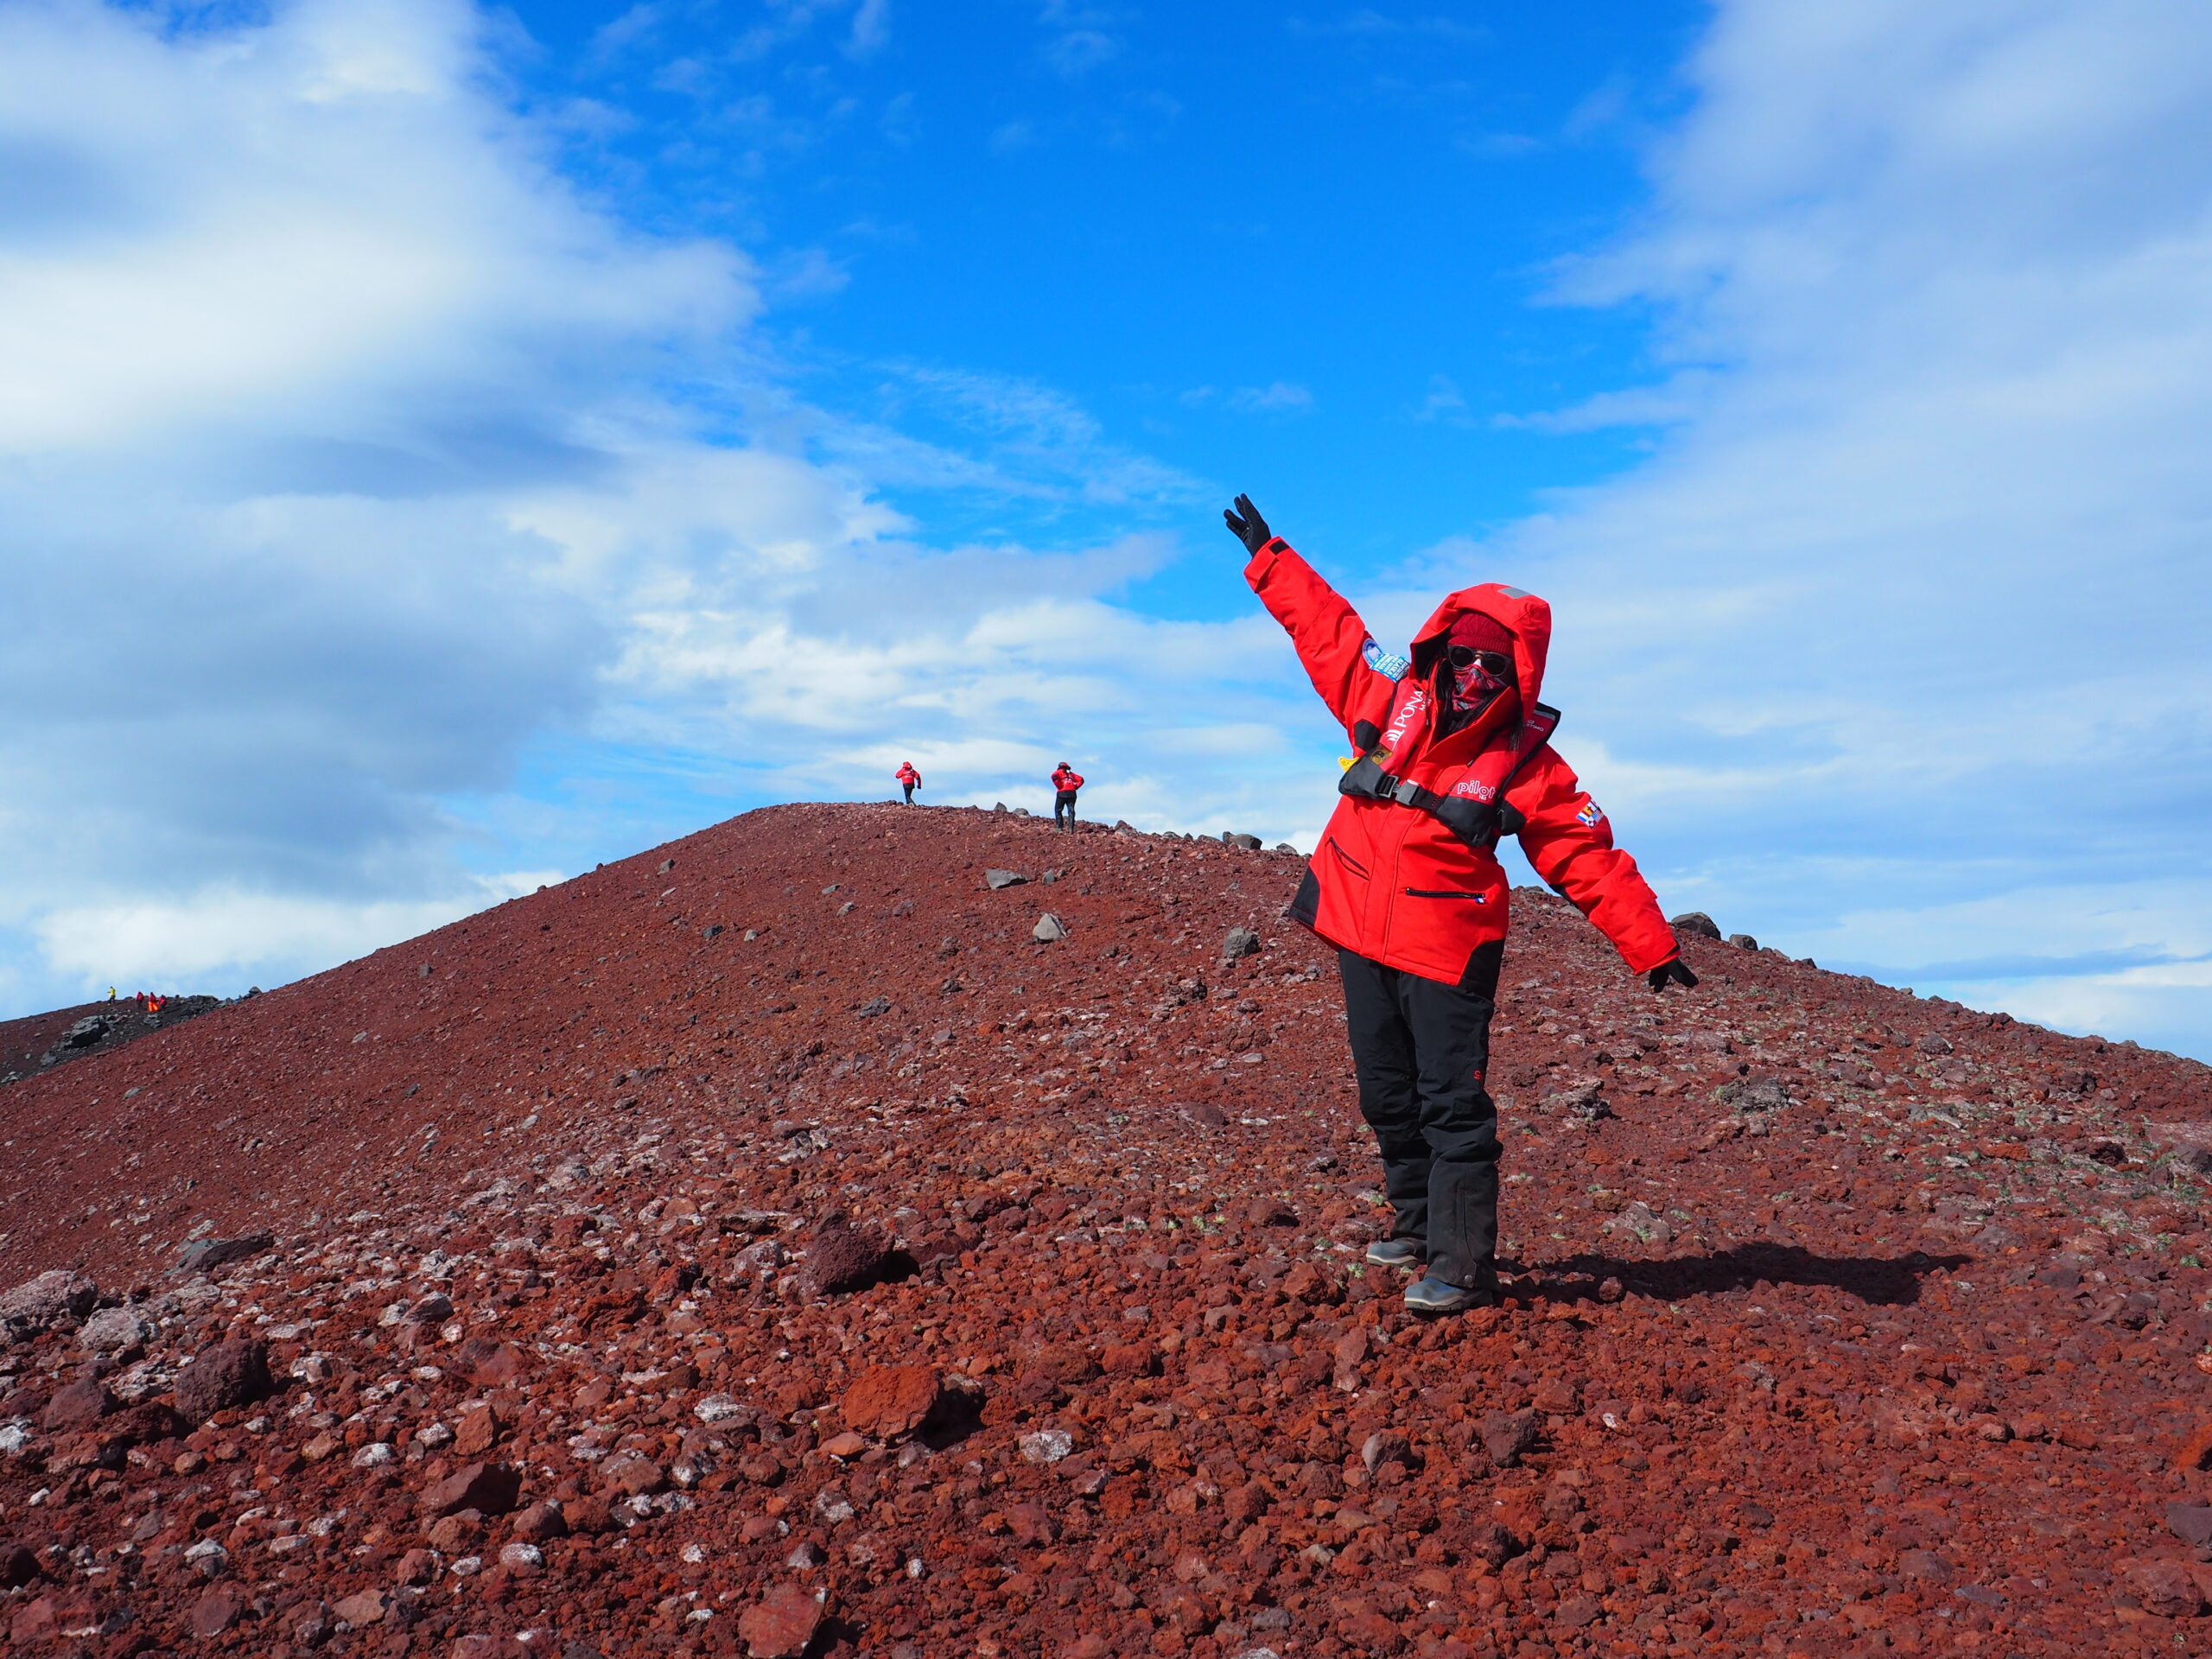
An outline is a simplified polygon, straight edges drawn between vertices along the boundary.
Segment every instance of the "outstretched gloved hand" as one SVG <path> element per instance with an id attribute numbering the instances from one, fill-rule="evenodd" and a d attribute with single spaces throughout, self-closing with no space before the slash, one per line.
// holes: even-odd
<path id="1" fill-rule="evenodd" d="M 1647 982 L 1653 993 L 1663 994 L 1670 982 L 1681 984 L 1686 988 L 1694 988 L 1699 982 L 1697 976 L 1678 957 L 1659 965 L 1648 971 Z"/>
<path id="2" fill-rule="evenodd" d="M 1249 553 L 1255 554 L 1267 545 L 1273 537 L 1268 526 L 1248 495 L 1241 494 L 1236 498 L 1233 508 L 1224 511 L 1224 519 L 1228 527 L 1243 543 Z"/>

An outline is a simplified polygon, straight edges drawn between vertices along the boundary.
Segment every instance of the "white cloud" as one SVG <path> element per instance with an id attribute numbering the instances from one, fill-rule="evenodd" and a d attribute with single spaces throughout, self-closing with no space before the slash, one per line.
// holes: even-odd
<path id="1" fill-rule="evenodd" d="M 1729 925 L 1821 938 L 1844 908 L 1891 895 L 1891 938 L 1911 937 L 1910 915 L 1949 906 L 1957 959 L 1987 956 L 2001 915 L 2024 918 L 2046 942 L 2024 947 L 2063 967 L 2075 928 L 2043 895 L 2194 878 L 2211 790 L 2212 482 L 2202 466 L 2212 417 L 2212 15 L 2189 5 L 1859 1 L 1777 8 L 1731 0 L 1690 62 L 1695 107 L 1652 156 L 1653 203 L 1632 235 L 1561 272 L 1560 298 L 1656 306 L 1666 389 L 1613 393 L 1549 422 L 1569 431 L 1623 418 L 1674 422 L 1650 461 L 1610 486 L 1567 495 L 1482 551 L 1554 601 L 1560 619 L 1551 689 L 1570 710 L 1561 744 L 1629 758 L 1668 785 L 1622 833 Z M 1872 889 L 1823 886 L 1827 862 L 1879 850 Z M 1869 961 L 1900 960 L 1860 925 L 1851 936 Z M 2124 1002 L 2133 982 L 2099 978 L 2107 1003 Z M 2192 1043 L 2212 1054 L 2212 1018 L 2197 1018 Z M 1684 771 L 1708 779 L 1710 799 L 1681 789 Z"/>
<path id="2" fill-rule="evenodd" d="M 576 199 L 547 166 L 538 134 L 489 98 L 477 15 L 442 0 L 360 9 L 304 0 L 262 23 L 222 27 L 59 0 L 0 10 L 0 168 L 15 179 L 0 236 L 0 535 L 16 626 L 0 644 L 0 773 L 10 798 L 0 923 L 81 966 L 79 918 L 161 915 L 178 893 L 224 891 L 231 913 L 331 902 L 450 912 L 476 889 L 454 865 L 441 796 L 497 784 L 537 733 L 588 718 L 618 630 L 595 601 L 639 580 L 518 527 L 501 499 L 550 477 L 618 479 L 664 422 L 633 390 L 673 350 L 707 364 L 757 307 L 744 258 L 725 245 L 639 239 Z"/>
<path id="3" fill-rule="evenodd" d="M 1443 421 L 1456 425 L 1466 423 L 1468 407 L 1465 398 L 1454 381 L 1446 375 L 1437 374 L 1431 377 L 1428 391 L 1421 403 L 1412 410 L 1412 418 L 1419 422 Z"/>
<path id="4" fill-rule="evenodd" d="M 1491 416 L 1491 424 L 1501 429 L 1524 429 L 1554 434 L 1572 434 L 1621 427 L 1675 425 L 1689 420 L 1700 412 L 1712 377 L 1697 372 L 1685 372 L 1658 385 L 1623 389 L 1596 394 L 1567 409 L 1522 415 L 1501 414 Z"/>
<path id="5" fill-rule="evenodd" d="M 545 173 L 528 133 L 468 89 L 477 24 L 466 10 L 426 0 L 367 13 L 336 0 L 305 0 L 268 28 L 169 35 L 152 18 L 84 3 L 19 4 L 0 13 L 0 162 L 30 176 L 0 248 L 0 453 L 34 455 L 237 423 L 296 425 L 317 412 L 296 403 L 343 376 L 364 404 L 397 385 L 480 385 L 495 374 L 537 383 L 638 332 L 694 338 L 729 327 L 753 308 L 742 261 L 725 246 L 638 242 L 579 205 Z"/>
<path id="6" fill-rule="evenodd" d="M 817 299 L 841 292 L 849 284 L 849 271 L 823 249 L 809 246 L 777 261 L 766 276 L 767 288 L 780 301 Z"/>
<path id="7" fill-rule="evenodd" d="M 884 422 L 874 424 L 827 418 L 812 410 L 798 415 L 819 447 L 881 485 L 984 490 L 1006 497 L 1118 505 L 1188 503 L 1209 498 L 1206 487 L 1188 474 L 1109 440 L 1094 417 L 1071 397 L 1033 380 L 912 361 L 880 365 Z M 906 421 L 949 428 L 946 442 L 927 442 L 894 423 Z"/>
<path id="8" fill-rule="evenodd" d="M 1230 406 L 1244 412 L 1304 414 L 1310 411 L 1313 404 L 1313 393 L 1305 386 L 1277 380 L 1264 387 L 1244 387 L 1233 391 L 1227 399 Z"/>
<path id="9" fill-rule="evenodd" d="M 1099 9 L 1067 4 L 1062 0 L 1049 0 L 1045 9 L 1045 22 L 1051 32 L 1042 48 L 1044 59 L 1057 72 L 1069 79 L 1077 79 L 1120 55 L 1122 40 L 1107 28 L 1092 26 L 1106 21 L 1106 15 Z"/>
<path id="10" fill-rule="evenodd" d="M 2212 988 L 2212 963 L 2200 962 L 2106 973 L 2091 972 L 2029 978 L 1951 982 L 1922 988 L 1923 994 L 1939 994 L 1978 1007 L 2002 1007 L 2021 1018 L 2062 1031 L 2134 1040 L 2147 1047 L 2202 1057 L 2204 1007 Z M 2145 1105 L 2154 1115 L 2171 1103 L 2152 1101 Z"/>
<path id="11" fill-rule="evenodd" d="M 0 542 L 16 626 L 0 638 L 0 990 L 15 1007 L 51 1004 L 122 977 L 270 983 L 484 904 L 538 839 L 577 844 L 512 794 L 520 766 L 551 745 L 619 756 L 649 744 L 656 770 L 760 779 L 794 792 L 876 792 L 892 730 L 931 753 L 938 790 L 1020 787 L 1101 709 L 1128 715 L 1117 774 L 1151 778 L 1143 732 L 1199 753 L 1268 749 L 1277 690 L 1252 685 L 1252 631 L 1145 623 L 1110 599 L 1174 553 L 1156 537 L 1046 554 L 1010 541 L 931 553 L 875 492 L 899 486 L 1061 510 L 1193 499 L 1195 480 L 1113 442 L 1079 404 L 1033 382 L 909 363 L 881 365 L 885 418 L 874 425 L 810 409 L 760 374 L 748 326 L 761 305 L 753 264 L 727 244 L 639 236 L 571 191 L 550 161 L 566 113 L 538 124 L 505 105 L 480 16 L 458 0 L 398 0 L 372 16 L 334 0 L 296 0 L 258 21 L 219 23 L 49 0 L 0 10 Z M 610 53 L 645 42 L 656 18 L 637 11 L 601 44 Z M 776 291 L 835 279 L 803 254 Z M 820 10 L 799 5 L 772 20 L 788 32 Z M 1163 784 L 1185 821 L 1201 807 Z"/>
<path id="12" fill-rule="evenodd" d="M 1279 630 L 1263 616 L 1215 624 L 1150 621 L 1099 596 L 1166 557 L 1166 544 L 1142 537 L 1077 556 L 1045 556 L 1014 548 L 969 549 L 945 555 L 884 548 L 834 557 L 812 573 L 810 592 L 835 598 L 828 605 L 804 596 L 717 608 L 697 604 L 645 619 L 619 669 L 626 736 L 681 747 L 725 731 L 777 734 L 766 747 L 779 793 L 878 794 L 900 759 L 913 758 L 929 779 L 928 801 L 1050 799 L 1043 777 L 1063 757 L 1098 777 L 1084 810 L 1152 825 L 1186 827 L 1202 812 L 1242 810 L 1245 827 L 1278 836 L 1319 825 L 1309 802 L 1267 799 L 1269 778 L 1304 766 L 1283 730 L 1313 727 L 1309 692 L 1284 678 L 1291 658 Z M 1180 780 L 1187 769 L 1216 767 L 1197 791 Z"/>
<path id="13" fill-rule="evenodd" d="M 1032 381 L 912 362 L 882 365 L 874 419 L 830 417 L 762 377 L 754 267 L 728 245 L 640 237 L 568 188 L 549 156 L 565 113 L 534 124 L 502 103 L 478 16 L 455 0 L 398 0 L 372 15 L 315 0 L 224 26 L 48 0 L 0 13 L 0 550 L 21 626 L 0 634 L 0 925 L 22 948 L 1 972 L 16 1004 L 124 969 L 273 978 L 482 901 L 470 868 L 541 864 L 490 832 L 525 760 L 556 741 L 802 792 L 887 793 L 889 768 L 911 754 L 931 777 L 925 798 L 1045 804 L 1039 769 L 1065 756 L 1098 777 L 1086 810 L 1153 824 L 1309 835 L 1332 803 L 1325 731 L 1273 624 L 1148 621 L 1116 598 L 1175 555 L 1172 542 L 1112 535 L 1047 551 L 1001 527 L 938 551 L 880 493 L 921 490 L 1033 515 L 1202 502 L 1200 482 L 1116 442 L 1077 402 Z M 2070 1007 L 2211 1052 L 2190 908 L 2158 896 L 2198 874 L 2212 773 L 2205 444 L 2212 429 L 2212 18 L 2182 5 L 1859 1 L 1770 9 L 1730 0 L 1690 64 L 1693 111 L 1652 160 L 1653 201 L 1632 235 L 1560 271 L 1557 298 L 1656 308 L 1656 374 L 1548 419 L 1556 429 L 1659 421 L 1649 462 L 1482 543 L 1446 543 L 1362 601 L 1379 638 L 1405 638 L 1444 586 L 1497 575 L 1554 600 L 1562 740 L 1669 899 L 1821 958 L 1946 971 L 2031 1007 Z M 1294 414 L 1311 395 L 1287 384 L 1187 398 Z M 646 49 L 658 22 L 641 8 L 601 42 L 608 53 Z M 1106 13 L 1050 7 L 1062 35 L 1119 29 Z M 778 8 L 785 31 L 853 7 Z"/>
<path id="14" fill-rule="evenodd" d="M 1949 980 L 2029 977 L 2039 965 L 2079 963 L 2098 975 L 2147 976 L 2141 983 L 2166 982 L 2157 976 L 2173 965 L 2212 957 L 2212 893 L 2193 879 L 2172 878 L 2025 886 L 1976 897 L 1916 906 L 1873 904 L 1845 909 L 1823 931 L 1809 936 L 1805 947 L 1821 955 L 1882 962 L 1892 967 Z"/>
<path id="15" fill-rule="evenodd" d="M 1242 385 L 1225 393 L 1211 385 L 1198 385 L 1177 394 L 1177 399 L 1187 410 L 1202 410 L 1218 397 L 1222 406 L 1242 414 L 1311 414 L 1314 407 L 1314 394 L 1301 385 L 1293 385 L 1287 380 L 1274 380 L 1268 385 Z"/>
<path id="16" fill-rule="evenodd" d="M 1634 87 L 1624 74 L 1616 72 L 1578 101 L 1563 124 L 1563 135 L 1571 139 L 1587 139 L 1601 130 L 1620 124 L 1630 114 Z"/>
<path id="17" fill-rule="evenodd" d="M 848 54 L 855 57 L 865 57 L 880 51 L 888 43 L 890 36 L 890 0 L 861 0 L 855 13 L 847 44 Z"/>
<path id="18" fill-rule="evenodd" d="M 42 915 L 35 928 L 53 970 L 93 986 L 103 981 L 124 988 L 163 988 L 208 979 L 239 980 L 266 971 L 273 980 L 365 955 L 386 944 L 429 931 L 478 909 L 563 879 L 557 871 L 518 873 L 474 882 L 446 899 L 409 903 L 324 899 L 220 888 L 204 890 L 175 900 L 60 908 Z"/>

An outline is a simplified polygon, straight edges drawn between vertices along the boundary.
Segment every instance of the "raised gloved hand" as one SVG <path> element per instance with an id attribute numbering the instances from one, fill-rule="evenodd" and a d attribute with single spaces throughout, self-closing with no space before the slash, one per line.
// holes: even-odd
<path id="1" fill-rule="evenodd" d="M 1273 538 L 1268 526 L 1248 495 L 1241 494 L 1236 498 L 1233 508 L 1224 511 L 1224 519 L 1228 527 L 1242 542 L 1249 552 L 1255 555 Z"/>
<path id="2" fill-rule="evenodd" d="M 1655 994 L 1663 994 L 1669 982 L 1679 983 L 1686 988 L 1694 988 L 1699 982 L 1697 976 L 1678 957 L 1659 965 L 1647 972 L 1647 983 Z"/>

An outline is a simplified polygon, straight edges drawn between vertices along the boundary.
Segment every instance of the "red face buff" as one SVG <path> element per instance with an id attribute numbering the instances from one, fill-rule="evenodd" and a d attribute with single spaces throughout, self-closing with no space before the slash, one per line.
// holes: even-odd
<path id="1" fill-rule="evenodd" d="M 1447 634 L 1445 658 L 1452 676 L 1453 708 L 1458 713 L 1474 713 L 1484 708 L 1516 683 L 1512 633 L 1490 616 L 1469 612 L 1458 619 Z"/>

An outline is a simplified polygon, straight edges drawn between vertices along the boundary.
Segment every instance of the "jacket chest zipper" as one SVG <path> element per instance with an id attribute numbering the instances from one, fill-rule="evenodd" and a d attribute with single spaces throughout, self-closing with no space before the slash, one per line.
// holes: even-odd
<path id="1" fill-rule="evenodd" d="M 1385 807 L 1386 821 L 1391 827 L 1388 880 L 1376 882 L 1382 915 L 1375 936 L 1379 952 L 1391 938 L 1396 901 L 1405 883 L 1402 871 L 1404 849 L 1419 814 L 1402 808 Z M 1423 719 L 1417 730 L 1408 732 L 1393 753 L 1394 769 L 1400 777 L 1410 777 L 1430 747 L 1427 718 Z"/>

